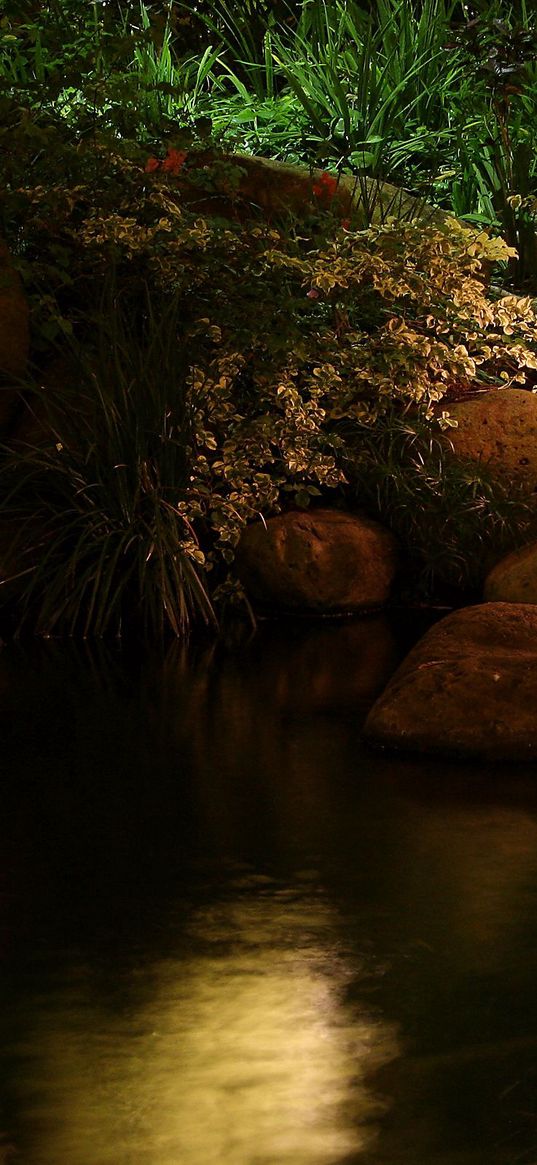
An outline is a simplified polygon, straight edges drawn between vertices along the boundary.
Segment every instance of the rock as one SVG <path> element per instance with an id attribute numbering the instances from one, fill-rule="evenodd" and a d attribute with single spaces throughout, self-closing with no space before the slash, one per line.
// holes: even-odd
<path id="1" fill-rule="evenodd" d="M 256 606 L 317 613 L 348 612 L 379 608 L 386 602 L 395 571 L 395 544 L 392 535 L 380 525 L 366 518 L 334 510 L 313 510 L 309 511 L 293 511 L 252 525 L 245 530 L 238 548 L 236 564 L 239 576 L 248 594 Z"/>
<path id="2" fill-rule="evenodd" d="M 491 760 L 537 760 L 537 609 L 530 604 L 494 602 L 467 608 L 450 614 L 428 631 L 403 662 L 370 712 L 364 728 L 366 738 L 375 743 L 414 752 Z"/>
<path id="3" fill-rule="evenodd" d="M 458 423 L 458 428 L 449 430 L 449 438 L 456 456 L 481 462 L 501 477 L 523 483 L 527 488 L 528 494 L 537 491 L 537 396 L 523 389 L 506 388 L 492 390 L 467 400 L 459 401 L 449 405 L 449 413 Z"/>
<path id="4" fill-rule="evenodd" d="M 0 376 L 19 378 L 23 376 L 26 370 L 29 348 L 29 313 L 20 278 L 12 264 L 8 249 L 4 242 L 0 240 Z M 17 391 L 9 386 L 0 386 L 0 431 L 9 423 L 17 397 Z"/>
<path id="5" fill-rule="evenodd" d="M 309 207 L 317 204 L 313 188 L 322 178 L 323 171 L 251 155 L 233 154 L 221 160 L 239 169 L 238 184 L 231 196 L 226 189 L 227 176 L 224 169 L 220 189 L 217 168 L 212 169 L 216 190 L 206 192 L 188 178 L 201 167 L 211 170 L 215 159 L 214 151 L 205 151 L 193 157 L 192 166 L 181 176 L 182 201 L 195 207 L 200 213 L 229 214 L 240 219 L 250 217 L 249 208 L 269 219 L 273 214 L 290 213 L 300 215 Z M 393 215 L 406 219 L 421 218 L 432 224 L 443 225 L 452 216 L 403 190 L 386 182 L 379 183 L 371 178 L 341 175 L 332 205 L 343 217 L 354 211 L 360 214 L 360 206 L 366 202 L 372 221 L 377 222 L 388 215 Z M 328 197 L 324 200 L 321 192 L 318 202 L 319 206 L 328 205 Z M 365 214 L 362 225 L 367 225 Z"/>
<path id="6" fill-rule="evenodd" d="M 508 554 L 498 562 L 487 576 L 484 587 L 484 597 L 486 601 L 512 603 L 537 604 L 537 543 L 534 542 Z"/>
<path id="7" fill-rule="evenodd" d="M 302 212 L 308 203 L 317 203 L 312 187 L 319 184 L 323 171 L 254 156 L 237 154 L 231 159 L 246 172 L 238 187 L 242 196 L 261 208 L 265 214 L 284 211 Z M 402 218 L 426 217 L 433 223 L 444 223 L 449 216 L 446 212 L 434 210 L 429 204 L 410 195 L 402 189 L 385 182 L 379 183 L 369 178 L 358 178 L 353 175 L 341 175 L 334 198 L 337 208 L 344 214 L 354 210 L 358 211 L 365 200 L 371 211 L 373 221 L 380 221 L 383 215 L 393 214 Z M 322 194 L 318 202 L 323 205 Z"/>

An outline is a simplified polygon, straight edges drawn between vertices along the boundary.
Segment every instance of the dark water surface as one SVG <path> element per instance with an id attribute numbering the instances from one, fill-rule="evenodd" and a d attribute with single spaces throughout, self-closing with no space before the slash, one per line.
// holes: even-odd
<path id="1" fill-rule="evenodd" d="M 364 711 L 393 665 L 396 651 L 388 624 L 379 619 L 333 626 L 264 628 L 252 642 L 230 649 L 172 650 L 165 656 L 55 644 L 5 648 L 0 655 L 2 806 L 0 822 L 0 1163 L 32 1165 L 534 1165 L 537 1160 L 537 767 L 483 768 L 382 756 L 366 749 L 359 740 Z"/>

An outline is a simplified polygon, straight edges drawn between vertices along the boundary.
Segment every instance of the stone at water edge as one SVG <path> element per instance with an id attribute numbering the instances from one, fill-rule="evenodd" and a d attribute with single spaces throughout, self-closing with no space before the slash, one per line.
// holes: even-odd
<path id="1" fill-rule="evenodd" d="M 405 751 L 482 760 L 537 760 L 537 609 L 530 604 L 487 603 L 453 612 L 429 630 L 405 659 L 372 709 L 366 721 L 364 734 L 371 742 Z"/>
<path id="2" fill-rule="evenodd" d="M 454 455 L 485 464 L 499 477 L 525 483 L 528 494 L 537 491 L 537 396 L 523 389 L 506 388 L 502 389 L 493 389 L 476 397 L 448 404 L 449 413 L 457 422 L 457 428 L 450 429 L 447 437 L 452 444 Z"/>
<path id="3" fill-rule="evenodd" d="M 498 562 L 487 576 L 484 586 L 484 600 L 490 602 L 499 602 L 537 604 L 537 542 L 533 542 L 507 555 Z"/>
<path id="4" fill-rule="evenodd" d="M 367 610 L 381 607 L 387 601 L 396 566 L 395 542 L 391 533 L 372 520 L 341 511 L 319 510 L 289 512 L 251 525 L 244 531 L 237 551 L 236 566 L 239 577 L 255 606 L 322 614 Z"/>

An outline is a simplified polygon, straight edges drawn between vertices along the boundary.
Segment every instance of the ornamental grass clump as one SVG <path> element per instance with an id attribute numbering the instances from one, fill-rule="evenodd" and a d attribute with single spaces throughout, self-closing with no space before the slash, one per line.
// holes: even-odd
<path id="1" fill-rule="evenodd" d="M 149 297 L 138 320 L 131 319 L 129 305 L 109 293 L 103 302 L 97 323 L 97 342 L 90 353 L 71 344 L 68 379 L 45 390 L 36 387 L 29 400 L 37 422 L 35 441 L 20 443 L 8 453 L 2 468 L 2 515 L 18 530 L 10 552 L 22 585 L 17 615 L 18 629 L 28 625 L 41 635 L 64 633 L 86 635 L 120 634 L 132 622 L 153 633 L 185 634 L 193 620 L 215 625 L 216 619 L 204 577 L 205 558 L 194 530 L 181 510 L 181 499 L 187 495 L 191 468 L 192 419 L 186 394 L 187 364 L 180 334 L 177 302 L 159 306 L 159 317 Z"/>

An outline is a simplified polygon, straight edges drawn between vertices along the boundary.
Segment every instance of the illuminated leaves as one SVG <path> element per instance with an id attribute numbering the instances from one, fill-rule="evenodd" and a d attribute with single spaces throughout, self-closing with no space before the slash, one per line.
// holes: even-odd
<path id="1" fill-rule="evenodd" d="M 342 231 L 332 215 L 319 216 L 313 229 L 307 220 L 287 223 L 288 230 L 261 221 L 238 223 L 191 211 L 173 182 L 144 172 L 145 157 L 138 168 L 115 159 L 122 182 L 112 183 L 109 205 L 96 210 L 89 191 L 78 183 L 68 192 L 53 191 L 55 215 L 88 271 L 99 278 L 114 258 L 126 280 L 143 275 L 163 298 L 173 294 L 183 306 L 190 363 L 187 390 L 193 420 L 188 493 L 176 503 L 195 534 L 185 538 L 180 550 L 195 564 L 214 570 L 230 562 L 245 523 L 289 504 L 306 505 L 315 497 L 345 487 L 355 453 L 348 434 L 367 428 L 374 436 L 390 413 L 423 417 L 431 426 L 450 427 L 449 409 L 437 404 L 478 386 L 524 383 L 527 369 L 537 370 L 537 317 L 533 299 L 513 295 L 489 296 L 483 278 L 484 266 L 511 258 L 513 250 L 500 240 L 451 220 L 445 226 L 390 220 L 366 230 Z M 45 190 L 26 191 L 30 214 L 41 222 L 48 208 Z M 180 168 L 185 160 L 172 154 L 172 163 Z"/>

